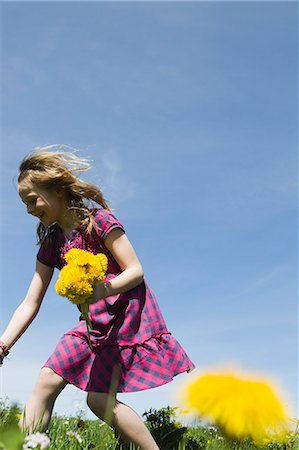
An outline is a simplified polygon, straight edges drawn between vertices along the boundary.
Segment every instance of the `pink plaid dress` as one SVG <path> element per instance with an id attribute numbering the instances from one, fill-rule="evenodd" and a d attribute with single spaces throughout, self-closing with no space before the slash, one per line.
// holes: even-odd
<path id="1" fill-rule="evenodd" d="M 44 366 L 52 369 L 68 382 L 85 391 L 108 393 L 112 385 L 116 392 L 131 392 L 153 388 L 170 382 L 176 374 L 194 369 L 194 365 L 180 345 L 167 328 L 155 298 L 147 283 L 144 281 L 136 287 L 126 292 L 103 299 L 99 299 L 96 303 L 90 305 L 90 316 L 92 324 L 91 338 L 93 350 L 88 346 L 85 321 L 81 320 L 60 339 L 54 351 Z M 108 259 L 108 269 L 105 279 L 109 281 L 121 273 L 121 269 L 104 244 L 104 240 L 111 230 L 117 227 L 124 230 L 122 225 L 111 212 L 104 209 L 93 209 L 98 232 L 90 238 L 78 228 L 73 230 L 69 241 L 56 223 L 51 227 L 37 254 L 38 260 L 47 265 L 60 269 L 65 265 L 64 254 L 72 247 L 84 249 L 94 253 L 105 253 Z"/>

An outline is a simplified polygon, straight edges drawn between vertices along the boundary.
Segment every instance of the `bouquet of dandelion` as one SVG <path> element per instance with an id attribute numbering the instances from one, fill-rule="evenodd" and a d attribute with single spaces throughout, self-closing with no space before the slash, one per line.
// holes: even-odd
<path id="1" fill-rule="evenodd" d="M 90 339 L 90 330 L 92 326 L 89 316 L 89 306 L 87 299 L 92 295 L 95 283 L 98 283 L 102 281 L 106 273 L 108 261 L 106 256 L 102 253 L 97 254 L 93 254 L 88 251 L 75 248 L 71 248 L 64 256 L 67 263 L 61 270 L 60 273 L 59 278 L 55 286 L 58 294 L 67 298 L 74 304 L 80 305 L 82 317 L 86 322 L 88 344 L 92 350 L 92 345 Z"/>

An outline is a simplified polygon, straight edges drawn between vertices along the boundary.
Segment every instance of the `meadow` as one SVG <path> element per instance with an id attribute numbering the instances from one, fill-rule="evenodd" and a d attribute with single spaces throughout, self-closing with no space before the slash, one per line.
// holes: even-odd
<path id="1" fill-rule="evenodd" d="M 38 450 L 46 449 L 53 450 L 136 450 L 133 445 L 122 442 L 108 425 L 98 420 L 86 420 L 82 414 L 72 417 L 63 417 L 55 415 L 52 419 L 49 429 L 44 433 L 39 432 L 38 428 L 29 434 L 18 429 L 18 422 L 21 411 L 17 405 L 10 405 L 0 400 L 0 450 L 26 450 L 34 448 Z M 248 438 L 241 441 L 231 440 L 224 436 L 220 429 L 214 426 L 205 425 L 198 420 L 186 426 L 177 420 L 176 408 L 168 406 L 159 410 L 150 409 L 144 413 L 143 418 L 162 450 L 289 450 L 299 450 L 299 435 L 298 422 L 294 421 L 294 425 L 285 442 L 273 441 L 266 442 L 258 447 Z"/>

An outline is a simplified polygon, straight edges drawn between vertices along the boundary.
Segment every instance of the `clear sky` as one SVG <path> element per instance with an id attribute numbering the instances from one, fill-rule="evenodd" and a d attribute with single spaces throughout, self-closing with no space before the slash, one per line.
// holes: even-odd
<path id="1" fill-rule="evenodd" d="M 93 160 L 93 170 L 85 177 L 100 186 L 118 218 L 122 221 L 143 265 L 146 277 L 156 295 L 168 326 L 195 363 L 199 372 L 233 364 L 245 371 L 265 375 L 282 388 L 293 411 L 297 416 L 298 343 L 297 273 L 297 2 L 2 2 L 1 100 L 2 104 L 1 183 L 1 330 L 25 295 L 33 273 L 37 249 L 35 233 L 36 221 L 27 215 L 16 191 L 15 180 L 21 159 L 36 146 L 58 143 L 73 146 Z M 55 274 L 39 314 L 27 332 L 15 346 L 0 375 L 2 394 L 21 403 L 28 397 L 40 368 L 52 351 L 61 335 L 75 324 L 78 318 L 77 310 L 68 301 L 57 296 L 54 289 Z M 142 415 L 144 410 L 177 404 L 176 393 L 189 376 L 185 373 L 168 385 L 149 391 L 120 396 Z M 56 413 L 74 413 L 77 403 L 83 405 L 85 394 L 69 386 L 56 403 Z"/>

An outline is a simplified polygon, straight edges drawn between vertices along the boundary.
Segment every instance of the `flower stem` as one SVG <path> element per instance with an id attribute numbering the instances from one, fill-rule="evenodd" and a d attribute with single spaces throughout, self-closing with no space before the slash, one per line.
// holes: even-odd
<path id="1" fill-rule="evenodd" d="M 85 320 L 86 324 L 87 332 L 87 341 L 89 346 L 92 351 L 93 349 L 93 347 L 90 338 L 90 329 L 92 329 L 92 325 L 89 316 L 89 304 L 86 302 L 82 304 L 81 305 L 82 318 Z"/>

